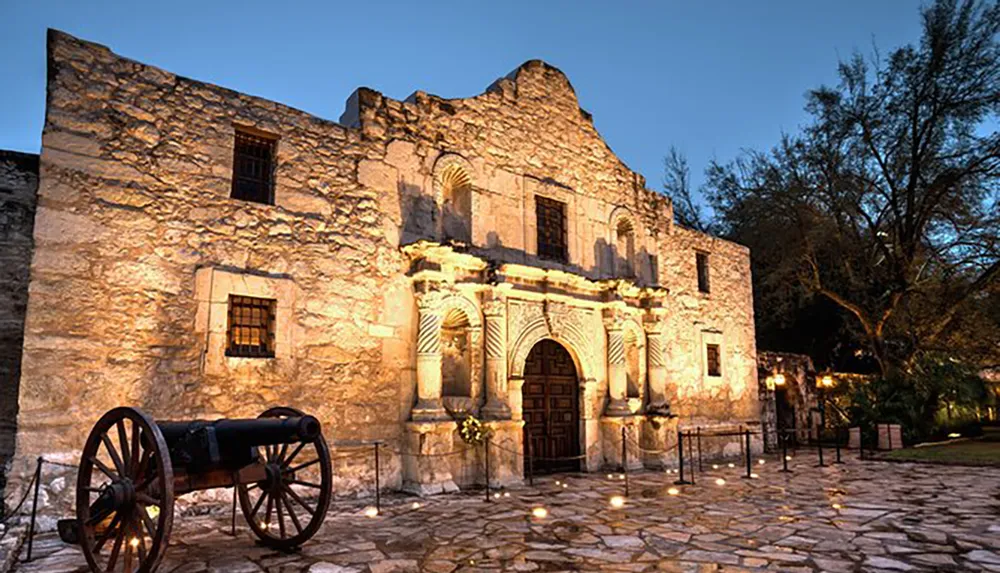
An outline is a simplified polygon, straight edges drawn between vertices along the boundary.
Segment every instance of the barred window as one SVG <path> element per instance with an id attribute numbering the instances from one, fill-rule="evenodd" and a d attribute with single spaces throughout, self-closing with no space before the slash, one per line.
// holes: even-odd
<path id="1" fill-rule="evenodd" d="M 231 198 L 267 204 L 273 204 L 273 166 L 276 140 L 237 129 L 235 136 L 233 173 Z"/>
<path id="2" fill-rule="evenodd" d="M 708 376 L 718 377 L 721 376 L 720 347 L 718 344 L 706 344 L 706 354 L 707 372 Z"/>
<path id="3" fill-rule="evenodd" d="M 698 252 L 696 255 L 698 290 L 703 293 L 710 293 L 709 272 L 709 255 L 706 253 Z"/>
<path id="4" fill-rule="evenodd" d="M 275 330 L 276 300 L 233 295 L 230 294 L 228 308 L 228 338 L 226 356 L 239 357 L 271 358 L 275 356 Z"/>
<path id="5" fill-rule="evenodd" d="M 536 195 L 537 251 L 539 258 L 563 262 L 568 260 L 567 243 L 566 204 L 559 201 Z"/>

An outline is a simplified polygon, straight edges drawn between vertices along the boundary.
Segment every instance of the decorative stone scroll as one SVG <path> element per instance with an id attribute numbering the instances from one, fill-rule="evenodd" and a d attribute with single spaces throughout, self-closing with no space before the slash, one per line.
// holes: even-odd
<path id="1" fill-rule="evenodd" d="M 486 357 L 485 382 L 487 399 L 482 411 L 484 418 L 495 420 L 507 420 L 511 418 L 511 409 L 509 405 L 509 391 L 507 382 L 506 351 L 507 332 L 506 325 L 507 314 L 506 309 L 507 304 L 506 297 L 494 290 L 484 294 L 483 308 L 485 319 L 485 337 Z"/>

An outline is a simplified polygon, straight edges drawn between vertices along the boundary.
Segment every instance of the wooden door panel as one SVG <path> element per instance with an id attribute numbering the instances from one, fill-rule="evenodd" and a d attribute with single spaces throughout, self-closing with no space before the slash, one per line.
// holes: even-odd
<path id="1" fill-rule="evenodd" d="M 579 420 L 578 383 L 573 359 L 564 348 L 554 341 L 545 340 L 538 343 L 530 352 L 526 363 L 522 402 L 525 422 L 526 444 L 529 435 L 535 458 L 571 458 L 579 454 Z M 579 469 L 579 460 L 552 461 L 536 459 L 534 465 L 535 471 L 575 471 Z"/>

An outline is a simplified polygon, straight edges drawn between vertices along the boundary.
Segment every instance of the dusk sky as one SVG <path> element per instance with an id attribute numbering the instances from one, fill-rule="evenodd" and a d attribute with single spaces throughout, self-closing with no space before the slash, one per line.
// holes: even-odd
<path id="1" fill-rule="evenodd" d="M 368 86 L 400 100 L 419 89 L 448 98 L 473 96 L 526 60 L 542 59 L 564 71 L 610 147 L 654 189 L 661 189 L 663 156 L 672 143 L 688 155 L 696 187 L 709 159 L 731 160 L 743 148 L 766 148 L 775 143 L 782 131 L 792 131 L 804 121 L 803 96 L 808 89 L 835 81 L 836 62 L 858 48 L 869 53 L 874 41 L 884 53 L 901 44 L 919 40 L 920 26 L 917 0 L 841 0 L 830 2 L 793 0 L 666 2 L 231 2 L 62 2 L 36 0 L 6 2 L 0 22 L 0 148 L 38 152 L 45 105 L 45 31 L 49 26 L 106 46 L 120 54 L 188 77 L 274 100 L 336 121 L 348 96 L 359 86 Z"/>

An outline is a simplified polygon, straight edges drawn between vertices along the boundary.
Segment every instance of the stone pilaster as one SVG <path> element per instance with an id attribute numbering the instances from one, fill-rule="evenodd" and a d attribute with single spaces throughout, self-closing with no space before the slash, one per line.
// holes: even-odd
<path id="1" fill-rule="evenodd" d="M 609 416 L 625 416 L 630 414 L 626 397 L 627 385 L 622 324 L 622 312 L 617 309 L 605 309 L 604 314 L 604 322 L 607 333 L 607 357 L 609 402 L 605 414 Z"/>
<path id="2" fill-rule="evenodd" d="M 441 318 L 439 312 L 422 303 L 419 307 L 419 318 L 417 338 L 417 358 L 416 371 L 418 400 L 412 411 L 412 420 L 420 421 L 448 420 L 448 415 L 442 404 L 442 357 L 440 348 Z"/>
<path id="3" fill-rule="evenodd" d="M 486 402 L 482 410 L 483 418 L 493 420 L 510 420 L 512 416 L 509 400 L 509 386 L 507 378 L 507 358 L 506 299 L 501 295 L 492 292 L 483 303 L 483 309 L 485 320 L 485 378 Z"/>
<path id="4" fill-rule="evenodd" d="M 419 495 L 430 495 L 440 493 L 458 491 L 450 467 L 450 459 L 454 450 L 453 446 L 456 423 L 452 421 L 436 422 L 411 422 L 406 424 L 403 439 L 404 451 L 410 455 L 402 456 L 403 470 L 403 490 Z"/>

